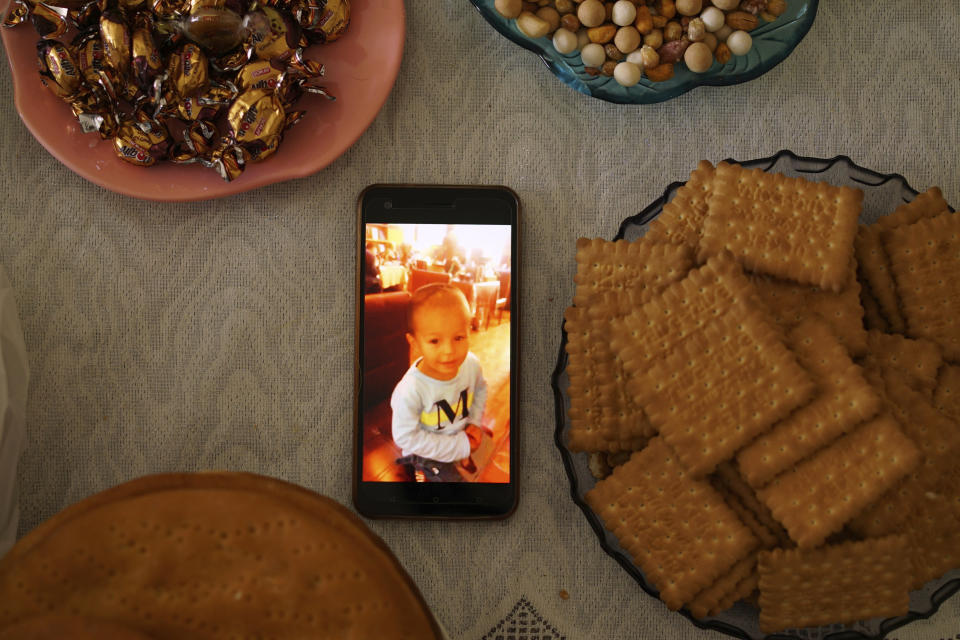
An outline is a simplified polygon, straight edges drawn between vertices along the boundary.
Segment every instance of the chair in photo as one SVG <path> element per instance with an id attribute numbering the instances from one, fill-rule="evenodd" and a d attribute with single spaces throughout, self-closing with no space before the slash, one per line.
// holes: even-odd
<path id="1" fill-rule="evenodd" d="M 452 280 L 449 273 L 444 272 L 411 268 L 408 283 L 408 291 L 412 293 L 424 285 L 438 282 L 443 283 L 448 283 Z"/>

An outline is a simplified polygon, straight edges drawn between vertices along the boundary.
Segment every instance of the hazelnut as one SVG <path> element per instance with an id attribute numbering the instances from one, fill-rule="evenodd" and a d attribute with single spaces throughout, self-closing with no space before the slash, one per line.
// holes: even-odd
<path id="1" fill-rule="evenodd" d="M 619 0 L 613 5 L 612 14 L 612 19 L 613 23 L 619 26 L 623 26 L 632 25 L 636 17 L 637 11 L 636 6 L 629 0 Z"/>
<path id="2" fill-rule="evenodd" d="M 702 0 L 676 0 L 676 9 L 679 14 L 686 16 L 694 16 L 700 13 L 702 6 Z"/>
<path id="3" fill-rule="evenodd" d="M 577 10 L 577 16 L 581 24 L 586 27 L 595 27 L 599 26 L 603 23 L 605 16 L 605 10 L 603 4 L 598 0 L 583 0 Z"/>
<path id="4" fill-rule="evenodd" d="M 634 86 L 640 81 L 642 74 L 640 67 L 631 62 L 621 62 L 614 67 L 613 75 L 616 81 L 621 85 L 627 87 Z"/>
<path id="5" fill-rule="evenodd" d="M 694 42 L 684 52 L 683 59 L 689 70 L 695 73 L 703 73 L 711 68 L 713 61 L 713 57 L 712 53 L 707 45 L 701 42 Z"/>
<path id="6" fill-rule="evenodd" d="M 560 26 L 563 28 L 575 33 L 580 29 L 580 22 L 574 13 L 563 14 L 560 20 Z"/>
<path id="7" fill-rule="evenodd" d="M 703 22 L 699 17 L 691 20 L 687 27 L 687 35 L 690 40 L 694 42 L 698 42 L 703 40 L 707 32 Z"/>
<path id="8" fill-rule="evenodd" d="M 625 54 L 636 50 L 642 44 L 642 37 L 634 26 L 624 26 L 619 29 L 616 34 L 614 39 L 614 43 L 619 50 Z"/>

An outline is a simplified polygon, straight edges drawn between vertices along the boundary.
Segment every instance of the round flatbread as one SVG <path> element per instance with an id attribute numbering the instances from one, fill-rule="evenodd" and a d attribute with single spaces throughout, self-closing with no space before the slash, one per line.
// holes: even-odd
<path id="1" fill-rule="evenodd" d="M 97 494 L 62 511 L 23 538 L 0 562 L 0 629 L 38 615 L 55 613 L 90 617 L 126 626 L 157 640 L 191 638 L 384 638 L 440 638 L 440 632 L 418 590 L 386 545 L 358 518 L 336 502 L 295 485 L 262 476 L 238 473 L 202 473 L 150 475 Z"/>
<path id="2" fill-rule="evenodd" d="M 135 630 L 113 623 L 77 616 L 61 614 L 52 614 L 30 618 L 0 630 L 0 640 L 63 640 L 68 638 L 72 640 L 103 640 L 108 638 L 112 640 L 151 640 L 150 637 Z"/>

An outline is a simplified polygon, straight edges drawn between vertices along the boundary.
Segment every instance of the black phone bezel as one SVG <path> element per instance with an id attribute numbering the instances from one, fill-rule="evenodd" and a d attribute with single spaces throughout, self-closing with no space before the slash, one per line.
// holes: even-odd
<path id="1" fill-rule="evenodd" d="M 515 192 L 506 186 L 388 184 L 377 184 L 367 187 L 358 197 L 356 257 L 356 285 L 354 386 L 353 501 L 358 512 L 369 518 L 495 519 L 508 517 L 516 510 L 518 499 L 518 438 L 516 430 L 519 391 L 520 211 L 520 202 Z M 365 224 L 374 223 L 473 224 L 509 224 L 511 229 L 511 283 L 510 320 L 511 344 L 510 367 L 510 483 L 448 483 L 362 482 L 362 461 L 363 325 Z"/>

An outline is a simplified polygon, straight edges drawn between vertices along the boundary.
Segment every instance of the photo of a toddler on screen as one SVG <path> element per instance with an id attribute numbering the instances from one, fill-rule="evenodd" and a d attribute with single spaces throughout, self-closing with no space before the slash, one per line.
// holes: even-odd
<path id="1" fill-rule="evenodd" d="M 362 480 L 369 482 L 445 482 L 506 483 L 510 481 L 510 227 L 503 225 L 367 224 L 366 253 L 375 257 L 373 270 L 368 256 L 365 269 L 362 425 Z"/>
<path id="2" fill-rule="evenodd" d="M 413 466 L 418 480 L 448 482 L 461 480 L 456 464 L 471 474 L 477 470 L 469 455 L 479 447 L 485 433 L 480 424 L 486 401 L 487 388 L 479 361 L 469 350 L 471 313 L 466 297 L 458 288 L 449 284 L 433 283 L 418 289 L 412 296 L 408 312 L 408 343 L 422 355 L 413 364 L 395 388 L 391 397 L 393 440 L 402 449 L 403 457 L 397 462 Z"/>

